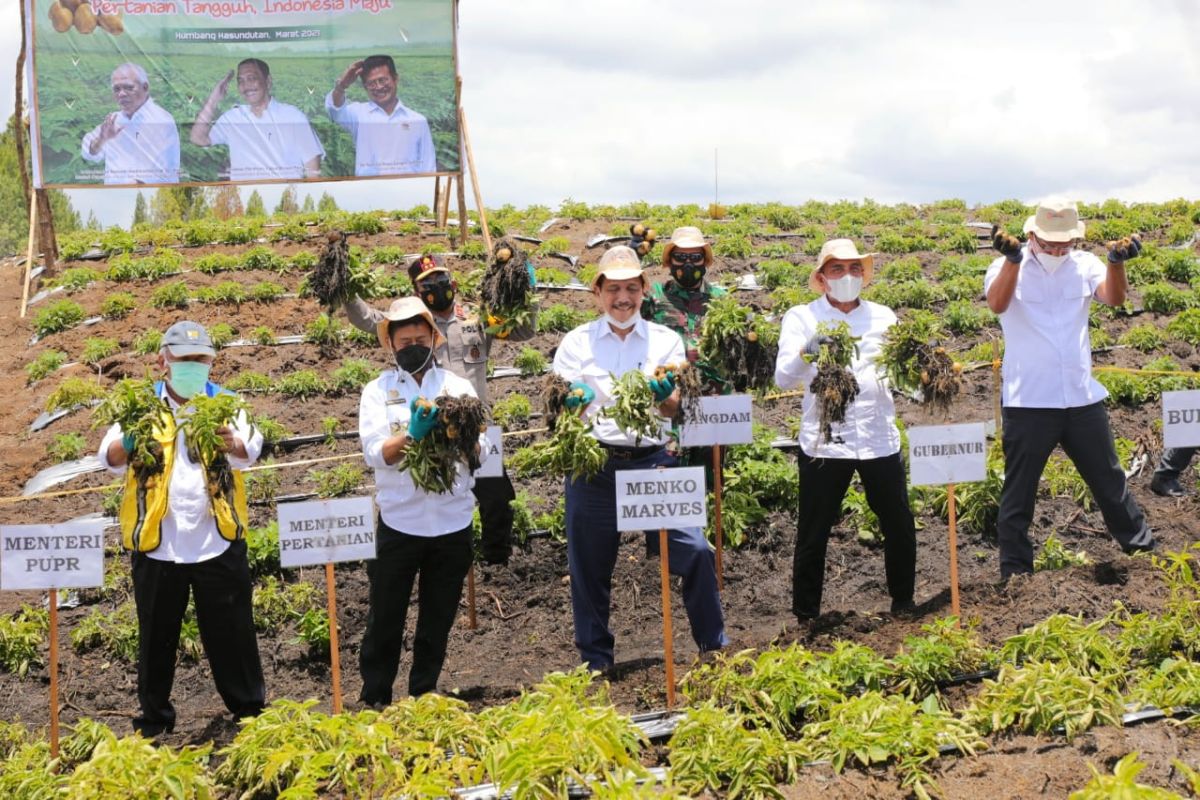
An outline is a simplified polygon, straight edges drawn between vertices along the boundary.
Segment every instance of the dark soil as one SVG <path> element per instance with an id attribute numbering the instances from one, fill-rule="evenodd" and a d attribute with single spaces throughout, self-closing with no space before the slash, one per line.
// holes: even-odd
<path id="1" fill-rule="evenodd" d="M 860 641 L 888 656 L 924 623 L 950 613 L 946 522 L 929 512 L 918 518 L 917 615 L 894 619 L 889 613 L 881 549 L 860 542 L 849 525 L 837 528 L 829 544 L 823 618 L 801 629 L 790 612 L 793 517 L 776 511 L 747 548 L 725 554 L 724 606 L 729 634 L 736 649 L 800 640 L 821 649 L 838 637 Z M 441 687 L 479 705 L 505 701 L 549 672 L 575 667 L 565 548 L 539 538 L 504 567 L 475 568 L 476 629 L 468 629 L 466 599 L 452 635 Z M 1053 532 L 1072 550 L 1086 550 L 1095 565 L 1032 575 L 1000 587 L 995 543 L 960 531 L 958 552 L 962 614 L 978 620 L 981 637 L 992 644 L 1056 612 L 1099 618 L 1119 601 L 1133 612 L 1161 608 L 1166 595 L 1147 559 L 1125 557 L 1108 537 L 1098 510 L 1082 510 L 1066 499 L 1041 497 L 1031 533 L 1037 543 Z M 228 307 L 194 304 L 185 313 L 142 306 L 129 318 L 56 334 L 31 347 L 32 318 L 18 319 L 21 270 L 11 263 L 0 270 L 0 391 L 7 412 L 0 416 L 0 497 L 16 496 L 29 478 L 52 463 L 45 450 L 55 434 L 78 431 L 95 447 L 101 437 L 81 411 L 32 434 L 27 429 L 63 376 L 91 372 L 81 364 L 27 387 L 24 366 L 46 348 L 58 348 L 76 358 L 87 336 L 115 337 L 127 348 L 145 329 L 162 329 L 185 315 L 206 324 L 227 320 L 243 334 L 267 324 L 279 335 L 299 333 L 321 310 L 312 298 Z M 1195 732 L 1158 723 L 1135 728 L 1094 730 L 1072 742 L 1019 737 L 993 739 L 986 755 L 941 761 L 937 776 L 948 797 L 1062 797 L 1087 782 L 1089 761 L 1105 770 L 1132 749 L 1151 765 L 1138 780 L 1181 788 L 1170 759 L 1200 763 L 1200 740 Z M 640 534 L 628 535 L 614 576 L 612 610 L 618 665 L 609 676 L 615 703 L 630 712 L 662 708 L 665 700 L 658 562 L 647 558 Z M 94 607 L 85 605 L 60 615 L 61 689 L 64 724 L 86 715 L 125 732 L 136 707 L 136 667 L 101 652 L 78 654 L 70 645 L 69 630 Z M 291 628 L 259 636 L 270 699 L 316 697 L 329 708 L 330 672 L 327 660 L 310 656 Z M 205 664 L 179 663 L 173 699 L 179 715 L 176 731 L 164 740 L 172 745 L 209 741 L 226 744 L 235 733 Z M 365 357 L 382 369 L 388 360 L 379 348 L 344 345 L 334 361 L 306 345 L 226 348 L 219 357 L 213 379 L 221 382 L 248 368 L 276 377 L 303 367 L 329 373 L 343 357 Z M 367 611 L 367 577 L 361 563 L 336 568 L 344 697 L 350 703 L 358 694 L 357 654 Z M 319 434 L 322 417 L 337 417 L 341 431 L 356 431 L 358 396 L 354 393 L 294 401 L 274 395 L 249 395 L 252 404 L 297 434 Z M 1130 482 L 1164 549 L 1181 550 L 1198 537 L 1196 494 L 1177 500 L 1159 498 L 1148 491 L 1148 468 Z M 838 776 L 818 767 L 787 789 L 789 797 L 899 797 L 905 794 L 890 771 L 850 770 Z M 965 373 L 963 390 L 946 420 L 899 397 L 898 412 L 907 425 L 990 420 L 993 407 L 990 369 Z M 47 721 L 45 668 L 24 679 L 0 673 L 0 717 L 39 726 Z M 0 505 L 0 524 L 59 522 L 100 509 L 99 493 Z M 1143 443 L 1153 461 L 1159 453 L 1157 404 L 1110 409 L 1115 434 Z M 582 263 L 594 263 L 601 251 L 584 249 L 588 235 L 611 228 L 611 222 L 559 224 L 545 234 L 567 236 Z M 686 669 L 696 655 L 676 583 L 674 599 L 676 675 Z M 273 279 L 294 291 L 302 276 L 239 272 L 212 276 L 185 274 L 192 288 L 232 279 L 246 285 Z M 153 284 L 117 285 L 103 281 L 72 297 L 94 315 L 106 293 L 127 289 L 146 299 Z M 509 365 L 524 345 L 550 355 L 561 334 L 540 334 L 528 343 L 500 342 L 493 352 L 494 365 Z M 358 453 L 357 439 L 346 438 L 332 451 L 322 442 L 275 456 L 282 462 Z M 798 396 L 758 404 L 759 419 L 783 432 L 785 419 L 799 415 Z M 104 381 L 153 369 L 153 359 L 126 353 L 102 364 Z M 503 378 L 490 382 L 493 401 L 517 390 L 536 399 L 540 378 Z M 432 239 L 384 234 L 350 239 L 363 248 L 398 244 L 413 252 Z M 281 470 L 280 494 L 312 491 L 305 466 Z M 1125 348 L 1097 354 L 1096 363 L 1136 367 L 1153 358 Z M 549 509 L 561 494 L 561 485 L 542 480 L 517 485 Z M 542 303 L 590 307 L 591 297 L 581 291 L 542 292 Z M 43 601 L 37 593 L 0 595 L 0 613 Z M 1188 345 L 1174 354 L 1184 370 L 1200 369 L 1200 359 Z M 111 482 L 98 472 L 56 488 L 74 489 Z M 1138 320 L 1119 318 L 1106 323 L 1115 339 L 1129 325 L 1158 315 L 1147 314 Z M 323 586 L 323 570 L 309 567 L 293 577 Z M 718 263 L 714 274 L 749 271 L 749 263 Z M 255 524 L 268 523 L 274 510 L 266 506 L 255 508 Z M 236 252 L 244 248 L 184 250 L 188 262 L 210 250 Z M 481 265 L 449 259 L 452 269 L 465 272 Z M 994 331 L 952 344 L 959 351 Z M 403 693 L 408 663 L 405 658 L 396 691 Z M 316 250 L 324 241 L 315 235 L 306 248 Z M 564 262 L 548 259 L 545 265 L 565 269 Z M 922 257 L 929 272 L 938 259 Z M 508 438 L 510 449 L 528 440 Z"/>

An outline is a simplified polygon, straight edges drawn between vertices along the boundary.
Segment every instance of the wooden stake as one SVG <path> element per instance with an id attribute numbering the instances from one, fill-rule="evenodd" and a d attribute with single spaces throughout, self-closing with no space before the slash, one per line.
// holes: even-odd
<path id="1" fill-rule="evenodd" d="M 52 759 L 56 759 L 59 754 L 59 707 L 58 684 L 58 589 L 50 589 L 48 598 L 49 616 L 49 665 L 50 685 L 49 689 L 50 699 L 50 754 Z"/>
<path id="2" fill-rule="evenodd" d="M 722 471 L 721 444 L 713 447 L 714 504 L 715 510 L 715 554 L 718 592 L 723 592 L 723 529 L 722 506 L 722 486 L 723 478 Z"/>
<path id="3" fill-rule="evenodd" d="M 469 569 L 467 577 L 468 609 L 468 628 L 474 631 L 477 627 L 476 600 L 475 573 L 473 562 Z"/>
<path id="4" fill-rule="evenodd" d="M 30 280 L 35 251 L 37 214 L 37 202 L 31 197 L 30 201 L 29 234 L 27 250 L 27 257 L 25 265 L 20 310 L 20 318 L 26 317 L 29 294 Z"/>
<path id="5" fill-rule="evenodd" d="M 675 686 L 673 652 L 673 638 L 670 593 L 669 572 L 668 534 L 666 529 L 660 529 L 659 534 L 660 566 L 663 615 L 664 641 L 664 658 L 666 673 L 666 684 L 667 708 L 673 708 L 675 701 Z"/>
<path id="6" fill-rule="evenodd" d="M 437 215 L 437 224 L 439 228 L 445 228 L 448 224 L 448 215 L 450 199 L 454 181 L 454 175 L 447 176 Z"/>
<path id="7" fill-rule="evenodd" d="M 957 543 L 955 484 L 951 483 L 947 487 L 948 512 L 949 520 L 949 543 L 951 606 L 951 613 L 956 617 L 956 625 L 961 627 L 959 591 Z"/>
<path id="8" fill-rule="evenodd" d="M 469 221 L 466 204 L 465 183 L 463 174 L 460 170 L 458 174 L 457 187 L 457 200 L 459 223 L 459 247 L 466 242 L 469 234 Z"/>
<path id="9" fill-rule="evenodd" d="M 432 207 L 436 225 L 439 216 L 439 211 L 441 204 L 441 185 L 442 179 L 440 175 L 435 177 L 434 194 Z"/>
<path id="10" fill-rule="evenodd" d="M 333 699 L 332 706 L 334 714 L 342 713 L 343 708 L 341 686 L 340 660 L 336 604 L 336 592 L 333 563 L 325 563 L 325 575 L 327 591 L 327 609 L 329 621 Z"/>
<path id="11" fill-rule="evenodd" d="M 472 184 L 472 188 L 480 225 L 486 248 L 490 254 L 493 246 L 482 197 L 469 137 L 465 115 L 464 111 L 460 107 L 459 120 L 464 152 Z"/>
<path id="12" fill-rule="evenodd" d="M 993 390 L 993 400 L 995 424 L 995 434 L 998 439 L 1002 429 L 1002 391 L 1001 358 L 999 348 L 999 340 L 993 338 L 992 345 L 993 364 L 992 368 Z"/>

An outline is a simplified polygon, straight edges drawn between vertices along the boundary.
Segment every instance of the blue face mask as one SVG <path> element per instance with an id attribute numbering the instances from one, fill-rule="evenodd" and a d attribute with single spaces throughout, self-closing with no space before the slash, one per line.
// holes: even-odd
<path id="1" fill-rule="evenodd" d="M 211 364 L 195 361 L 179 361 L 169 363 L 170 375 L 169 384 L 176 394 L 184 398 L 191 398 L 204 392 L 211 368 Z"/>

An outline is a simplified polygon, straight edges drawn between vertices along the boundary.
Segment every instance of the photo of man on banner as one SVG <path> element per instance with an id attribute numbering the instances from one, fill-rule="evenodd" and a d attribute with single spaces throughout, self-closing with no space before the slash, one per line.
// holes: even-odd
<path id="1" fill-rule="evenodd" d="M 174 183 L 179 181 L 180 161 L 180 141 L 174 118 L 151 98 L 149 80 L 146 70 L 135 63 L 124 63 L 114 69 L 111 76 L 111 91 L 119 110 L 107 115 L 102 122 L 83 136 L 80 153 L 86 162 L 104 165 L 104 184 Z"/>

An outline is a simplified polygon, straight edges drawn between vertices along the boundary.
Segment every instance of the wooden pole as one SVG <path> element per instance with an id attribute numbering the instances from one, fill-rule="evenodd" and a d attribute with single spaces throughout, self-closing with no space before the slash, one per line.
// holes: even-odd
<path id="1" fill-rule="evenodd" d="M 956 625 L 961 627 L 959 591 L 957 543 L 955 484 L 951 483 L 947 487 L 948 512 L 949 520 L 949 566 L 951 601 L 951 613 L 956 617 Z"/>
<path id="2" fill-rule="evenodd" d="M 437 215 L 438 219 L 437 224 L 439 228 L 445 228 L 448 224 L 448 215 L 451 192 L 454 182 L 454 176 L 452 175 L 446 177 L 446 181 Z"/>
<path id="3" fill-rule="evenodd" d="M 459 223 L 459 241 L 460 245 L 466 242 L 469 234 L 469 221 L 466 202 L 464 174 L 460 171 L 458 175 L 457 188 L 457 200 Z"/>
<path id="4" fill-rule="evenodd" d="M 664 658 L 666 674 L 666 684 L 667 708 L 673 708 L 675 701 L 675 686 L 673 652 L 673 639 L 670 594 L 668 536 L 666 528 L 659 530 L 659 543 L 664 639 Z"/>
<path id="5" fill-rule="evenodd" d="M 35 252 L 37 213 L 38 204 L 35 199 L 31 198 L 30 205 L 29 232 L 27 251 L 27 257 L 25 265 L 20 310 L 20 318 L 26 317 L 29 294 L 30 279 Z"/>
<path id="6" fill-rule="evenodd" d="M 439 212 L 441 204 L 441 176 L 435 176 L 434 196 L 432 208 L 435 219 L 435 225 L 439 217 Z"/>
<path id="7" fill-rule="evenodd" d="M 722 471 L 721 444 L 713 447 L 714 504 L 715 514 L 715 554 L 718 592 L 723 592 L 723 528 L 722 505 L 722 484 L 723 480 Z"/>
<path id="8" fill-rule="evenodd" d="M 998 339 L 992 339 L 992 353 L 993 357 L 992 370 L 993 394 L 993 406 L 995 422 L 995 434 L 998 439 L 1002 430 L 1002 392 L 1001 359 Z"/>
<path id="9" fill-rule="evenodd" d="M 341 713 L 343 709 L 341 686 L 340 659 L 336 603 L 336 592 L 333 563 L 325 563 L 325 573 L 327 593 L 327 607 L 329 623 L 333 700 L 332 707 L 335 714 Z"/>
<path id="10" fill-rule="evenodd" d="M 50 589 L 48 598 L 49 616 L 49 665 L 50 685 L 49 689 L 50 699 L 50 754 L 52 759 L 56 759 L 59 754 L 59 707 L 58 684 L 58 664 L 59 660 L 58 647 L 58 589 Z"/>
<path id="11" fill-rule="evenodd" d="M 475 575 L 474 563 L 473 562 L 469 569 L 467 577 L 468 609 L 468 628 L 474 631 L 477 627 L 476 598 Z"/>
<path id="12" fill-rule="evenodd" d="M 472 188 L 480 225 L 486 248 L 490 254 L 492 247 L 492 240 L 483 201 L 472 150 L 464 111 L 460 107 L 459 120 L 464 152 L 472 184 Z"/>

